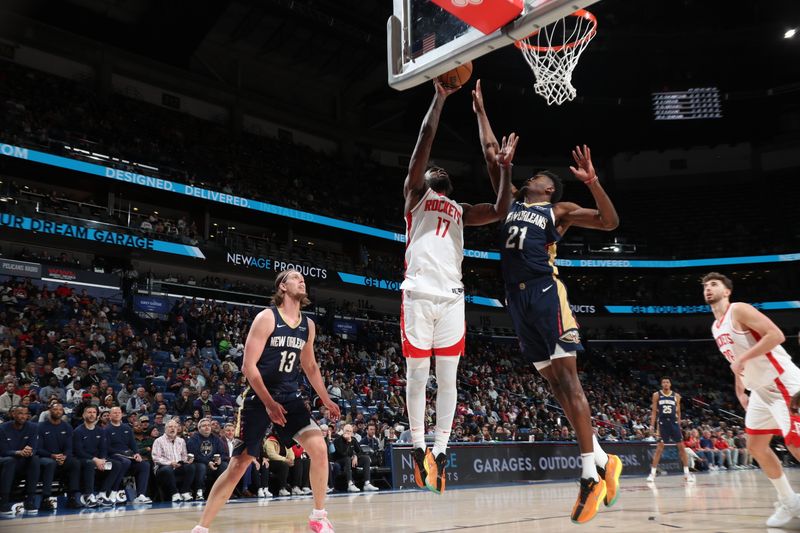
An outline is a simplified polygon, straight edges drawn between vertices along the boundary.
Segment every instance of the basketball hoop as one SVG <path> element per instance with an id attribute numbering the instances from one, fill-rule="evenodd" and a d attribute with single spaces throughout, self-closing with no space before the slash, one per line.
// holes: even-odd
<path id="1" fill-rule="evenodd" d="M 588 11 L 581 9 L 564 18 L 536 31 L 523 39 L 516 41 L 515 45 L 521 50 L 536 79 L 534 86 L 535 92 L 544 97 L 549 105 L 559 105 L 576 97 L 576 90 L 571 82 L 572 74 L 583 51 L 596 34 L 597 26 L 596 17 Z"/>

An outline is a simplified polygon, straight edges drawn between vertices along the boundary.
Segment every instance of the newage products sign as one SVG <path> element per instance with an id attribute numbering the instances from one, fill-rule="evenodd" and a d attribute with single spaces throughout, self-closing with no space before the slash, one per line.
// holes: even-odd
<path id="1" fill-rule="evenodd" d="M 447 486 L 485 485 L 520 481 L 535 481 L 561 479 L 578 479 L 581 473 L 581 459 L 576 443 L 535 443 L 523 442 L 503 443 L 465 444 L 451 443 L 448 448 Z M 651 443 L 632 442 L 628 443 L 603 443 L 604 450 L 619 456 L 623 464 L 623 474 L 645 475 L 648 471 L 654 447 Z M 393 488 L 398 489 L 416 488 L 411 447 L 393 446 L 391 451 Z M 669 471 L 678 471 L 662 459 L 662 465 Z"/>
<path id="2" fill-rule="evenodd" d="M 293 269 L 299 271 L 303 276 L 322 280 L 327 279 L 327 270 L 324 268 L 299 264 L 280 260 L 274 260 L 270 258 L 233 253 L 226 253 L 226 261 L 234 265 L 260 269 L 269 271 L 280 272 L 289 269 Z"/>

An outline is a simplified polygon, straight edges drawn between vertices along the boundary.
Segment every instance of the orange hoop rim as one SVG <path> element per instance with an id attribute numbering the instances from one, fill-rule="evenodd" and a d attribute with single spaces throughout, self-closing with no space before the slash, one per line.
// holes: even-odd
<path id="1" fill-rule="evenodd" d="M 531 45 L 527 43 L 522 39 L 514 42 L 515 46 L 521 50 L 525 49 L 540 53 L 551 52 L 558 52 L 565 49 L 570 49 L 582 44 L 593 38 L 597 31 L 597 20 L 594 14 L 584 9 L 580 9 L 570 14 L 569 16 L 584 18 L 591 22 L 592 26 L 588 33 L 579 39 L 575 41 L 555 46 L 541 46 Z M 541 32 L 541 28 L 526 36 L 525 39 L 532 37 Z"/>

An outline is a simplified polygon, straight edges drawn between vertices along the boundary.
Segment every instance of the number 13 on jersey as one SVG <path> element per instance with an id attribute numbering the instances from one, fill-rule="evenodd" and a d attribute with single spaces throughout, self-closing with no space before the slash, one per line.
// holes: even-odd
<path id="1" fill-rule="evenodd" d="M 297 356 L 296 352 L 287 351 L 283 351 L 281 354 L 281 360 L 278 368 L 279 372 L 291 373 L 294 367 L 296 360 Z"/>

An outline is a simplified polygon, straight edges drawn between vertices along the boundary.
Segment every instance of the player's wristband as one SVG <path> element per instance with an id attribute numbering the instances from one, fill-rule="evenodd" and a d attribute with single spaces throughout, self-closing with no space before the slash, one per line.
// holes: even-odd
<path id="1" fill-rule="evenodd" d="M 598 181 L 599 180 L 598 176 L 595 176 L 595 177 L 591 179 L 584 182 L 584 184 L 588 186 Z"/>
<path id="2" fill-rule="evenodd" d="M 509 163 L 504 165 L 498 165 L 502 168 L 508 169 L 514 166 L 513 163 Z"/>

